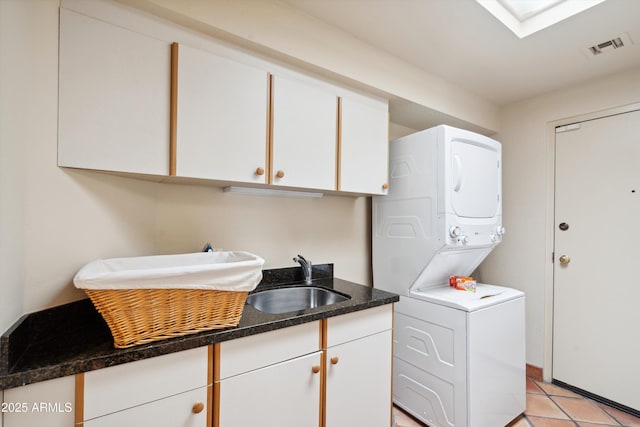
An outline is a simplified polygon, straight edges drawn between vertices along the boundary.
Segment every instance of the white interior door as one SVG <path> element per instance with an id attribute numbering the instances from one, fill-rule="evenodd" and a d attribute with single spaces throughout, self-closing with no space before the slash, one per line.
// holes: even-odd
<path id="1" fill-rule="evenodd" d="M 637 333 L 640 323 L 638 271 L 640 228 L 637 223 L 640 216 L 640 110 L 628 113 L 582 122 L 556 134 L 556 169 L 554 295 L 553 358 L 553 378 L 636 410 L 640 410 L 640 394 L 637 389 L 640 382 L 640 340 Z"/>

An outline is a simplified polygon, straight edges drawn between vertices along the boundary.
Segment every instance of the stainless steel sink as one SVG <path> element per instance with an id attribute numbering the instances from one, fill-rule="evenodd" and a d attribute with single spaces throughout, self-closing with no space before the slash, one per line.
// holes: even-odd
<path id="1" fill-rule="evenodd" d="M 271 314 L 276 314 L 302 310 L 324 306 L 348 300 L 349 297 L 325 288 L 305 286 L 303 287 L 289 287 L 266 290 L 247 296 L 247 303 L 260 311 Z"/>

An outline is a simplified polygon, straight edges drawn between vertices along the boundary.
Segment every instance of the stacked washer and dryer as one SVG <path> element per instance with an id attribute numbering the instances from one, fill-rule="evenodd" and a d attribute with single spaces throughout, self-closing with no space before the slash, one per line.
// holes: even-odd
<path id="1" fill-rule="evenodd" d="M 504 232 L 502 217 L 501 145 L 493 139 L 467 131 L 443 125 L 392 141 L 390 147 L 390 186 L 388 195 L 373 198 L 373 266 L 374 286 L 400 294 L 400 300 L 395 306 L 393 399 L 395 404 L 431 427 L 502 427 L 524 412 L 526 404 L 525 351 L 525 315 L 524 294 L 516 289 L 478 283 L 474 292 L 449 287 L 449 276 L 469 276 L 500 241 Z"/>

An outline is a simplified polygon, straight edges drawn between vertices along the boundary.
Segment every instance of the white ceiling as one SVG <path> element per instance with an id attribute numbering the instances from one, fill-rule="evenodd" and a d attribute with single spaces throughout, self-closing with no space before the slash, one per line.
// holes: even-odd
<path id="1" fill-rule="evenodd" d="M 501 106 L 601 76 L 640 66 L 640 0 L 608 0 L 560 23 L 521 39 L 516 36 L 474 0 L 283 0 L 288 4 L 425 70 Z M 626 32 L 635 44 L 588 58 L 585 48 L 619 36 Z"/>

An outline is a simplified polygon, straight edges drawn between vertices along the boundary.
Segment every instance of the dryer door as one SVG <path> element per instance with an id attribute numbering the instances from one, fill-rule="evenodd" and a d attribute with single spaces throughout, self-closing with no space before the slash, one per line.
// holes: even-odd
<path id="1" fill-rule="evenodd" d="M 452 213 L 460 217 L 473 218 L 491 218 L 501 213 L 501 145 L 495 141 L 480 135 L 474 135 L 475 139 L 469 139 L 462 135 L 454 135 L 448 142 L 448 170 L 445 177 L 445 198 L 449 199 L 447 204 Z"/>

